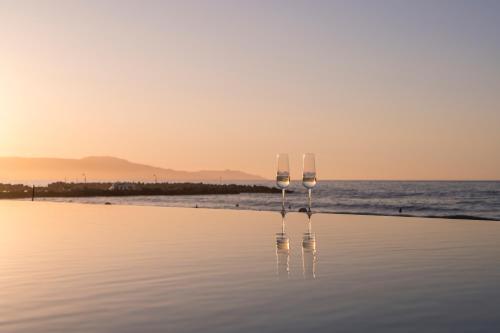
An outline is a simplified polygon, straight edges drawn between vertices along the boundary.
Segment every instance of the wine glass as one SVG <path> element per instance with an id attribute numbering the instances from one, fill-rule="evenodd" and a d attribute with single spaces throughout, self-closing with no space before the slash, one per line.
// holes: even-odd
<path id="1" fill-rule="evenodd" d="M 277 172 L 276 181 L 277 187 L 282 190 L 282 211 L 285 211 L 285 190 L 290 184 L 290 180 L 289 159 L 288 154 L 284 153 L 277 154 Z"/>
<path id="2" fill-rule="evenodd" d="M 316 185 L 317 181 L 316 177 L 315 156 L 313 153 L 305 153 L 303 156 L 303 185 L 308 191 L 308 203 L 309 213 L 311 212 L 312 198 L 312 190 Z"/>

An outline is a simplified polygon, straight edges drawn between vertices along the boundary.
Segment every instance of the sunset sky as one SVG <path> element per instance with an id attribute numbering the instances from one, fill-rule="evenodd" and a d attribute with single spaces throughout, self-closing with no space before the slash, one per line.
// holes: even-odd
<path id="1" fill-rule="evenodd" d="M 237 169 L 272 178 L 275 172 L 275 154 L 289 151 L 292 164 L 292 178 L 299 178 L 302 152 L 316 152 L 319 179 L 500 179 L 500 1 L 449 1 L 175 1 L 0 1 L 0 156 L 54 157 L 77 158 L 92 155 L 111 155 L 142 163 L 183 170 L 218 169 Z"/>

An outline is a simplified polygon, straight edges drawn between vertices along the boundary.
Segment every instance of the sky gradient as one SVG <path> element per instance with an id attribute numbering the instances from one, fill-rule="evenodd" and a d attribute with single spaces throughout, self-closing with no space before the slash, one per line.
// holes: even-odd
<path id="1" fill-rule="evenodd" d="M 319 179 L 500 179 L 500 1 L 458 1 L 302 1 L 182 1 L 176 2 L 144 1 L 0 1 L 0 156 L 38 156 L 76 158 L 92 155 L 110 155 L 157 166 L 185 170 L 216 169 L 238 169 L 272 178 L 275 172 L 275 154 L 289 151 L 292 165 L 292 179 L 300 178 L 301 152 L 316 152 Z"/>

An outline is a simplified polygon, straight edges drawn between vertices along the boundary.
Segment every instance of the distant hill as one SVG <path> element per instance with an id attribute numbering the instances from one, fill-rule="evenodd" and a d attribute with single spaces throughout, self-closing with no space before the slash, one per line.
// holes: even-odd
<path id="1" fill-rule="evenodd" d="M 135 163 L 119 158 L 103 156 L 95 156 L 78 159 L 44 158 L 0 157 L 0 181 L 51 181 L 66 180 L 71 183 L 76 180 L 83 181 L 84 172 L 89 181 L 145 181 L 150 182 L 154 180 L 155 174 L 159 181 L 215 181 L 221 179 L 225 181 L 232 180 L 264 180 L 260 176 L 234 170 L 227 170 L 199 171 L 193 172 L 168 169 Z"/>

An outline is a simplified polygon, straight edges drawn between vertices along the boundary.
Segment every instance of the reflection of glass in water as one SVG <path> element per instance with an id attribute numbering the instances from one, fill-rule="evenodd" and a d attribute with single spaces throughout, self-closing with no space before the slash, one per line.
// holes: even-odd
<path id="1" fill-rule="evenodd" d="M 283 277 L 289 277 L 289 268 L 290 246 L 290 241 L 288 237 L 285 232 L 285 214 L 286 213 L 282 212 L 282 230 L 280 233 L 276 233 L 276 246 L 277 268 L 277 272 L 278 278 Z"/>
<path id="2" fill-rule="evenodd" d="M 304 278 L 309 279 L 316 279 L 316 265 L 317 261 L 316 254 L 316 241 L 315 234 L 311 232 L 311 222 L 309 218 L 308 227 L 308 231 L 303 235 L 302 248 L 303 272 Z"/>
<path id="3" fill-rule="evenodd" d="M 289 259 L 290 255 L 289 240 L 287 236 L 282 237 L 282 235 L 276 234 L 276 245 L 277 267 L 277 274 L 279 278 L 285 277 L 289 278 Z"/>

